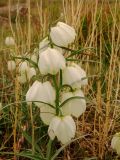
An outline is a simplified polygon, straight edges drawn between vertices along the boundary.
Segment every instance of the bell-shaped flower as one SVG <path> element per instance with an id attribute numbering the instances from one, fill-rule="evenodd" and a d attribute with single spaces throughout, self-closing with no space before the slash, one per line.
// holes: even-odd
<path id="1" fill-rule="evenodd" d="M 38 64 L 41 74 L 45 75 L 49 73 L 50 74 L 54 75 L 58 73 L 60 69 L 64 69 L 66 65 L 66 62 L 64 56 L 57 50 L 53 48 L 47 48 L 45 51 L 39 54 L 39 60 Z"/>
<path id="2" fill-rule="evenodd" d="M 23 71 L 20 75 L 19 77 L 18 75 L 18 79 L 20 83 L 25 83 L 29 81 L 30 81 L 31 78 L 36 75 L 36 71 L 35 68 L 32 67 L 28 68 L 28 70 L 24 73 Z"/>
<path id="3" fill-rule="evenodd" d="M 39 53 L 41 53 L 47 49 L 50 45 L 50 40 L 49 42 L 48 37 L 44 38 L 39 44 Z M 57 50 L 61 53 L 62 53 L 63 55 L 64 51 L 62 48 L 55 46 L 52 47 Z"/>
<path id="4" fill-rule="evenodd" d="M 71 139 L 75 137 L 76 127 L 75 123 L 72 117 L 71 116 L 67 116 L 61 117 L 56 116 L 51 120 L 48 130 L 48 134 L 50 138 L 51 139 L 53 140 L 56 136 L 58 140 L 63 144 L 65 144 L 71 140 Z"/>
<path id="5" fill-rule="evenodd" d="M 118 133 L 116 133 L 113 137 L 111 143 L 111 147 L 116 151 L 119 156 L 120 154 L 120 132 Z"/>
<path id="6" fill-rule="evenodd" d="M 11 46 L 15 45 L 15 41 L 13 37 L 6 37 L 5 42 L 5 43 L 7 46 Z"/>
<path id="7" fill-rule="evenodd" d="M 74 88 L 81 88 L 82 85 L 87 85 L 88 83 L 88 81 L 86 77 L 86 72 L 78 65 L 73 63 L 71 66 L 66 67 L 63 71 L 63 84 L 67 84 L 73 87 Z"/>
<path id="8" fill-rule="evenodd" d="M 28 80 L 27 81 L 27 76 L 26 75 L 22 73 L 22 74 L 18 76 L 18 79 L 19 83 L 23 84 L 27 82 Z"/>
<path id="9" fill-rule="evenodd" d="M 8 66 L 8 70 L 11 71 L 15 70 L 16 66 L 16 65 L 15 61 L 11 60 L 10 60 L 7 62 Z"/>
<path id="10" fill-rule="evenodd" d="M 27 62 L 23 62 L 19 64 L 19 73 L 20 75 L 18 77 L 19 82 L 22 83 L 27 83 L 25 82 L 30 81 L 31 78 L 35 75 L 36 75 L 36 71 L 35 68 L 29 66 Z"/>
<path id="11" fill-rule="evenodd" d="M 27 75 L 29 80 L 34 76 L 36 75 L 36 71 L 34 67 L 30 67 L 28 72 Z"/>
<path id="12" fill-rule="evenodd" d="M 42 104 L 44 105 L 40 107 L 40 117 L 43 122 L 47 125 L 49 125 L 53 117 L 55 116 L 56 112 L 55 108 L 49 107 L 51 106 L 47 105 Z"/>
<path id="13" fill-rule="evenodd" d="M 26 100 L 27 102 L 31 101 L 35 102 L 33 101 L 38 101 L 34 103 L 39 107 L 42 107 L 43 105 L 44 104 L 39 102 L 41 102 L 48 103 L 52 105 L 54 105 L 55 101 L 55 91 L 50 82 L 48 81 L 47 81 L 43 83 L 39 82 L 40 81 L 35 81 L 32 86 L 31 86 L 27 92 L 26 96 Z"/>
<path id="14" fill-rule="evenodd" d="M 29 67 L 28 63 L 25 61 L 23 63 L 22 61 L 19 65 L 19 73 L 24 73 L 28 71 Z"/>
<path id="15" fill-rule="evenodd" d="M 48 39 L 48 37 L 44 38 L 39 44 L 39 53 L 40 53 L 44 51 L 49 47 L 49 43 L 50 43 Z"/>
<path id="16" fill-rule="evenodd" d="M 72 115 L 76 117 L 77 118 L 85 112 L 86 108 L 86 101 L 85 101 L 83 92 L 81 90 L 77 90 L 73 92 L 68 92 L 62 93 L 61 98 L 61 102 L 67 101 L 66 102 L 62 107 L 63 108 L 61 108 L 64 115 Z M 70 97 L 77 97 L 72 99 L 73 98 Z"/>
<path id="17" fill-rule="evenodd" d="M 50 35 L 52 42 L 59 46 L 64 46 L 64 47 L 68 46 L 68 44 L 72 43 L 75 39 L 76 33 L 74 28 L 62 22 L 58 22 L 56 26 L 51 28 Z"/>

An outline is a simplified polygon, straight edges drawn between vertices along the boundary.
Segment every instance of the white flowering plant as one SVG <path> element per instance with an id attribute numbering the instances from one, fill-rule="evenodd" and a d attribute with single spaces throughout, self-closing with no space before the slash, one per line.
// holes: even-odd
<path id="1" fill-rule="evenodd" d="M 72 62 L 75 61 L 72 57 L 82 52 L 79 50 L 73 50 L 68 47 L 70 44 L 74 42 L 76 35 L 75 29 L 72 27 L 62 22 L 58 22 L 56 26 L 50 28 L 50 34 L 46 37 L 40 42 L 39 46 L 38 55 L 37 53 L 31 56 L 17 57 L 18 56 L 12 58 L 16 59 L 20 59 L 23 61 L 18 64 L 18 70 L 19 74 L 18 79 L 21 84 L 23 84 L 30 81 L 33 76 L 36 76 L 35 80 L 29 88 L 26 94 L 26 101 L 29 106 L 33 104 L 40 109 L 40 117 L 43 123 L 48 126 L 48 134 L 50 139 L 47 151 L 47 159 L 50 159 L 51 155 L 50 149 L 53 140 L 57 137 L 58 141 L 60 141 L 61 145 L 65 145 L 71 142 L 71 141 L 75 136 L 76 130 L 76 126 L 74 118 L 78 118 L 85 112 L 86 108 L 86 102 L 84 94 L 82 90 L 82 86 L 88 85 L 88 81 L 86 73 L 80 66 L 80 65 Z M 8 70 L 11 71 L 15 69 L 15 61 L 8 61 Z"/>

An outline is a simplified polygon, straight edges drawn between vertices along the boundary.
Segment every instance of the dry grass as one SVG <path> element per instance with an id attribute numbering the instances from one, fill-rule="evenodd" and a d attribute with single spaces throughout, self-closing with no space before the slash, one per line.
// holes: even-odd
<path id="1" fill-rule="evenodd" d="M 120 130 L 120 69 L 120 4 L 119 0 L 109 3 L 108 0 L 103 1 L 85 0 L 61 0 L 49 2 L 47 1 L 37 1 L 30 6 L 30 0 L 27 0 L 28 10 L 24 10 L 11 16 L 10 8 L 12 4 L 10 0 L 9 1 L 9 13 L 7 25 L 2 24 L 0 31 L 0 52 L 1 56 L 0 61 L 0 93 L 1 91 L 0 97 L 1 101 L 5 107 L 0 116 L 0 131 L 1 137 L 0 141 L 1 147 L 0 149 L 1 159 L 12 159 L 14 156 L 4 155 L 3 151 L 10 152 L 14 151 L 14 153 L 27 149 L 31 149 L 33 154 L 36 152 L 35 142 L 37 141 L 38 144 L 43 153 L 45 152 L 46 139 L 46 127 L 40 122 L 39 115 L 36 108 L 27 108 L 25 103 L 20 104 L 17 102 L 23 101 L 28 86 L 21 86 L 18 82 L 17 77 L 17 73 L 8 73 L 6 65 L 11 49 L 6 48 L 4 44 L 4 38 L 11 33 L 15 38 L 17 43 L 15 49 L 12 49 L 18 55 L 23 54 L 27 51 L 32 52 L 34 47 L 38 46 L 39 42 L 47 33 L 49 25 L 54 23 L 57 19 L 62 20 L 75 27 L 77 34 L 75 45 L 71 46 L 71 48 L 79 49 L 86 47 L 93 47 L 97 51 L 89 50 L 85 51 L 80 55 L 76 57 L 79 58 L 79 62 L 88 73 L 89 81 L 89 85 L 84 89 L 87 100 L 87 111 L 81 118 L 76 120 L 77 126 L 77 131 L 76 136 L 78 137 L 83 134 L 88 134 L 84 139 L 77 140 L 64 150 L 64 157 L 61 153 L 60 159 L 69 160 L 79 160 L 95 157 L 92 159 L 110 160 L 117 159 L 110 146 L 111 136 Z M 22 134 L 23 128 L 25 129 L 29 137 Z M 19 142 L 23 137 L 23 143 Z M 44 139 L 39 139 L 42 135 Z M 54 148 L 59 147 L 59 143 Z"/>

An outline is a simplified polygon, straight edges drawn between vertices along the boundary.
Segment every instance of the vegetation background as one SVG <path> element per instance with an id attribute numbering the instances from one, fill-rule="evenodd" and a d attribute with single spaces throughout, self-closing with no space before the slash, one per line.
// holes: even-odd
<path id="1" fill-rule="evenodd" d="M 77 36 L 75 42 L 76 44 L 69 46 L 74 49 L 81 49 L 86 48 L 81 54 L 76 56 L 80 63 L 86 71 L 89 79 L 89 85 L 83 89 L 87 98 L 87 110 L 83 116 L 76 120 L 77 128 L 76 136 L 78 139 L 74 140 L 71 144 L 58 151 L 61 146 L 57 142 L 52 146 L 53 151 L 60 153 L 56 159 L 59 160 L 95 160 L 99 159 L 104 160 L 116 160 L 120 158 L 112 151 L 110 144 L 112 136 L 116 133 L 120 131 L 120 1 L 118 0 L 0 0 L 0 100 L 3 106 L 2 110 L 0 112 L 0 160 L 12 159 L 17 160 L 15 153 L 19 159 L 22 160 L 32 159 L 36 160 L 40 159 L 40 154 L 45 154 L 46 150 L 46 145 L 48 141 L 47 128 L 41 121 L 39 115 L 39 111 L 36 107 L 28 108 L 26 104 L 22 102 L 25 100 L 25 94 L 30 84 L 20 85 L 17 80 L 17 73 L 8 72 L 7 67 L 7 62 L 10 58 L 10 51 L 18 55 L 23 55 L 27 52 L 33 53 L 34 48 L 39 46 L 39 43 L 47 33 L 50 25 L 54 25 L 58 21 L 63 21 L 76 28 Z M 15 38 L 16 42 L 15 48 L 6 47 L 4 42 L 6 37 L 11 35 Z M 83 138 L 78 138 L 82 135 L 88 135 Z M 88 48 L 95 48 L 93 49 L 87 49 Z"/>

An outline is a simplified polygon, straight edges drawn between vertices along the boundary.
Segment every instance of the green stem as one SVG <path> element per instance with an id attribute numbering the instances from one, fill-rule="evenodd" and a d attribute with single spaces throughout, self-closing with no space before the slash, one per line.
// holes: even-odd
<path id="1" fill-rule="evenodd" d="M 46 159 L 49 160 L 51 159 L 51 152 L 52 140 L 50 139 L 47 145 L 47 150 Z"/>
<path id="2" fill-rule="evenodd" d="M 52 49 L 54 47 L 53 44 L 53 43 L 49 34 L 48 33 L 48 40 L 50 41 L 50 45 Z M 49 25 L 49 32 L 50 34 L 50 29 L 51 31 L 50 26 L 52 25 Z"/>
<path id="3" fill-rule="evenodd" d="M 62 86 L 62 70 L 60 68 L 60 86 Z"/>
<path id="4" fill-rule="evenodd" d="M 56 102 L 55 100 L 56 104 L 56 115 L 59 115 L 59 88 L 56 81 L 56 76 L 53 76 L 53 81 L 55 86 L 56 92 Z"/>

